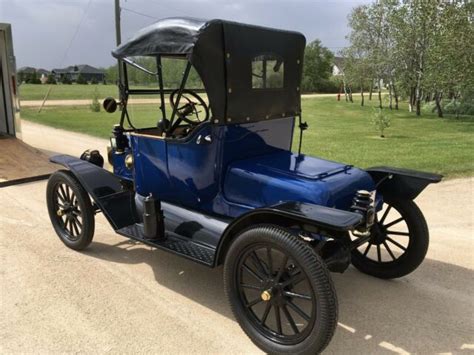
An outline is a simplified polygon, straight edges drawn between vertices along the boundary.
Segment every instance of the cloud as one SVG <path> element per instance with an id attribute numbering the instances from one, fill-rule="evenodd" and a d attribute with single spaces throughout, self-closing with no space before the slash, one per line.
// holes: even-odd
<path id="1" fill-rule="evenodd" d="M 109 52 L 115 47 L 114 6 L 111 0 L 0 0 L 0 22 L 10 22 L 13 28 L 14 46 L 18 66 L 32 66 L 50 69 L 54 67 L 86 63 L 97 66 L 108 66 L 114 62 Z M 324 45 L 335 51 L 348 44 L 345 39 L 347 32 L 347 16 L 352 8 L 358 4 L 370 2 L 368 0 L 340 1 L 302 0 L 237 0 L 233 1 L 221 0 L 162 0 L 154 2 L 142 0 L 121 0 L 121 6 L 158 18 L 177 16 L 190 16 L 204 18 L 221 18 L 273 27 L 301 31 L 307 38 L 308 42 L 316 38 L 320 38 Z M 128 11 L 122 11 L 122 37 L 125 39 L 132 36 L 135 31 L 153 22 L 152 18 L 138 15 Z M 89 1 L 91 2 L 83 22 L 78 26 Z"/>

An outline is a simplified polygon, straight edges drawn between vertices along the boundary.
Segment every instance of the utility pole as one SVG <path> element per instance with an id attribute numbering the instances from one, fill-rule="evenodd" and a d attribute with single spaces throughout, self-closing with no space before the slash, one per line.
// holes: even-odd
<path id="1" fill-rule="evenodd" d="M 120 4 L 120 0 L 115 0 L 115 17 L 116 39 L 116 44 L 118 47 L 121 43 L 121 19 L 120 17 L 121 13 Z M 123 65 L 122 61 L 118 58 L 118 69 L 119 87 L 120 88 L 122 83 L 123 83 Z M 119 89 L 119 93 L 120 101 L 122 101 L 122 94 L 121 90 Z"/>

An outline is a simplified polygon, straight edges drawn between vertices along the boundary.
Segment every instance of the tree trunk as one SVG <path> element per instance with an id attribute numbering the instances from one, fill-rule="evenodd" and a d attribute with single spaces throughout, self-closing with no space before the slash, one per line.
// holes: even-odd
<path id="1" fill-rule="evenodd" d="M 415 94 L 415 106 L 416 114 L 417 116 L 421 116 L 421 101 L 422 93 L 421 88 L 418 84 L 416 87 Z"/>
<path id="2" fill-rule="evenodd" d="M 372 100 L 373 84 L 373 80 L 371 80 L 369 91 L 369 98 L 370 102 Z"/>
<path id="3" fill-rule="evenodd" d="M 420 55 L 418 75 L 417 79 L 416 90 L 416 114 L 417 116 L 421 116 L 421 110 L 422 90 L 421 83 L 422 85 L 422 79 L 424 67 L 423 62 L 424 64 L 424 52 L 421 52 Z"/>
<path id="4" fill-rule="evenodd" d="M 349 99 L 352 104 L 353 102 L 352 92 L 352 88 L 350 85 L 349 88 Z"/>
<path id="5" fill-rule="evenodd" d="M 435 102 L 438 115 L 438 117 L 442 118 L 443 117 L 443 113 L 441 105 L 442 93 L 440 92 L 435 92 Z"/>
<path id="6" fill-rule="evenodd" d="M 393 102 L 393 95 L 392 84 L 390 81 L 389 86 L 389 107 L 391 111 L 393 108 L 392 104 Z"/>
<path id="7" fill-rule="evenodd" d="M 378 82 L 378 92 L 379 104 L 379 108 L 381 109 L 383 108 L 382 103 L 381 85 L 381 79 L 379 79 Z"/>
<path id="8" fill-rule="evenodd" d="M 361 87 L 361 106 L 364 106 L 364 89 L 362 84 Z"/>
<path id="9" fill-rule="evenodd" d="M 347 88 L 345 80 L 343 82 L 343 86 L 345 97 L 345 101 L 348 102 L 348 97 Z"/>
<path id="10" fill-rule="evenodd" d="M 394 83 L 393 85 L 393 90 L 395 102 L 395 109 L 398 110 L 399 108 L 399 102 L 397 93 L 396 88 Z"/>
<path id="11" fill-rule="evenodd" d="M 459 117 L 459 111 L 458 107 L 457 102 L 458 95 L 456 94 L 454 94 L 454 104 L 455 108 L 456 116 L 455 116 L 457 120 Z"/>
<path id="12" fill-rule="evenodd" d="M 415 87 L 412 87 L 410 91 L 409 108 L 409 112 L 413 112 L 415 103 Z"/>

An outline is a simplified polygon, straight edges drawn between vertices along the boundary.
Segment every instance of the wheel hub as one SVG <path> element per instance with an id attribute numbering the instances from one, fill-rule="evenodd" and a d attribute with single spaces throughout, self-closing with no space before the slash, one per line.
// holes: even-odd
<path id="1" fill-rule="evenodd" d="M 261 295 L 262 300 L 266 302 L 270 301 L 272 297 L 271 290 L 266 290 L 262 292 Z"/>
<path id="2" fill-rule="evenodd" d="M 283 284 L 289 277 L 286 271 L 282 277 L 282 281 L 278 282 L 273 279 L 266 280 L 266 285 L 264 290 L 260 296 L 263 301 L 267 302 L 271 302 L 271 304 L 278 306 L 286 305 L 287 297 L 284 295 L 285 287 Z"/>
<path id="3" fill-rule="evenodd" d="M 372 237 L 371 240 L 373 245 L 378 245 L 383 244 L 386 239 L 387 234 L 384 227 L 377 223 L 373 225 L 371 232 Z"/>
<path id="4" fill-rule="evenodd" d="M 65 215 L 69 215 L 75 211 L 75 207 L 71 205 L 72 204 L 66 202 L 64 205 L 64 207 L 60 207 L 57 211 L 57 215 L 60 217 L 64 216 Z"/>

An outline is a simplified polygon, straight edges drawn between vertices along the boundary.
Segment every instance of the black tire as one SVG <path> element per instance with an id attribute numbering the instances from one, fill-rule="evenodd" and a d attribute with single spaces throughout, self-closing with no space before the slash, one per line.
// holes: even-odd
<path id="1" fill-rule="evenodd" d="M 352 264 L 359 270 L 365 273 L 379 278 L 386 279 L 398 278 L 406 275 L 414 271 L 423 261 L 427 253 L 429 242 L 429 234 L 427 224 L 421 211 L 413 201 L 404 199 L 390 198 L 386 198 L 384 202 L 387 206 L 384 210 L 378 213 L 377 220 L 371 231 L 372 235 L 370 241 L 353 250 L 352 255 Z M 390 216 L 388 211 L 396 211 L 397 217 L 389 222 L 385 222 Z M 376 257 L 371 257 L 371 248 L 374 255 L 373 246 L 376 250 Z M 398 231 L 389 230 L 388 228 L 398 228 Z"/>
<path id="2" fill-rule="evenodd" d="M 94 211 L 88 194 L 70 171 L 60 170 L 51 175 L 48 182 L 46 192 L 47 206 L 50 219 L 55 231 L 63 243 L 68 247 L 75 250 L 81 250 L 87 247 L 91 242 L 93 238 L 95 226 Z"/>
<path id="3" fill-rule="evenodd" d="M 337 324 L 338 304 L 335 289 L 328 270 L 323 261 L 307 243 L 283 229 L 270 225 L 260 225 L 242 232 L 231 245 L 225 260 L 224 273 L 225 290 L 233 313 L 239 324 L 252 341 L 265 352 L 275 354 L 315 354 L 324 350 L 333 336 Z M 265 291 L 272 298 L 264 300 Z M 250 278 L 255 281 L 245 281 L 244 277 Z M 251 273 L 247 269 L 253 270 L 257 277 Z M 254 283 L 257 279 L 257 286 L 247 282 Z M 248 301 L 252 297 L 257 297 L 252 301 Z M 286 319 L 287 323 L 282 323 L 282 319 Z"/>

